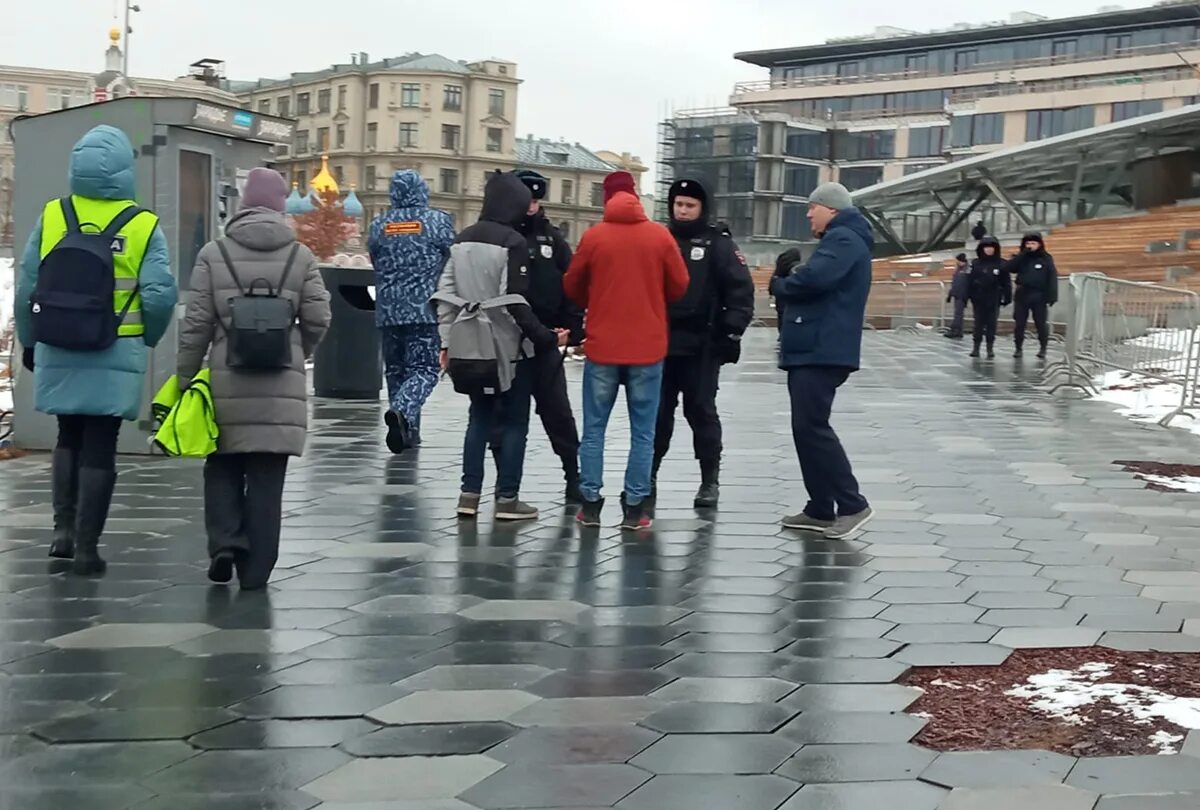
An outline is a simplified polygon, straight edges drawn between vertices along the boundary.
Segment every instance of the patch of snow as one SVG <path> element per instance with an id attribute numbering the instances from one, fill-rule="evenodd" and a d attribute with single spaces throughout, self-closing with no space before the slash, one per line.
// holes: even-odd
<path id="1" fill-rule="evenodd" d="M 1179 752 L 1179 744 L 1183 742 L 1185 738 L 1183 735 L 1173 735 L 1165 731 L 1159 731 L 1150 737 L 1151 744 L 1158 748 L 1159 755 L 1173 755 Z"/>
<path id="2" fill-rule="evenodd" d="M 1132 684 L 1104 682 L 1111 674 L 1112 666 L 1102 663 L 1088 663 L 1074 670 L 1054 670 L 1029 676 L 1025 683 L 1006 691 L 1006 695 L 1027 699 L 1036 710 L 1073 725 L 1084 725 L 1089 719 L 1078 710 L 1102 701 L 1138 724 L 1146 724 L 1157 718 L 1187 729 L 1200 729 L 1200 699 L 1174 696 L 1151 687 Z M 1176 753 L 1183 738 L 1160 731 L 1150 739 L 1162 753 Z"/>
<path id="3" fill-rule="evenodd" d="M 1103 401 L 1117 406 L 1117 412 L 1135 422 L 1153 424 L 1177 410 L 1183 401 L 1183 391 L 1180 385 L 1168 383 L 1125 371 L 1114 371 L 1098 376 L 1094 382 L 1099 393 L 1091 398 L 1095 401 Z M 1200 412 L 1183 413 L 1171 421 L 1170 428 L 1181 428 L 1200 435 Z"/>
<path id="4" fill-rule="evenodd" d="M 952 690 L 970 689 L 976 691 L 984 691 L 986 687 L 976 684 L 963 684 L 958 682 L 941 679 L 930 681 L 930 686 L 936 686 Z"/>

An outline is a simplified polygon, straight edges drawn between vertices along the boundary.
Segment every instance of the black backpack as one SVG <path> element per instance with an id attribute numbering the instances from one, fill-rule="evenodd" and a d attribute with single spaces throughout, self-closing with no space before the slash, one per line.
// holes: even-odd
<path id="1" fill-rule="evenodd" d="M 280 296 L 299 249 L 299 243 L 294 243 L 277 288 L 273 289 L 268 281 L 260 277 L 251 282 L 249 289 L 242 284 L 223 239 L 216 242 L 217 246 L 231 275 L 238 287 L 240 295 L 229 299 L 232 320 L 226 331 L 228 342 L 226 363 L 230 368 L 251 371 L 269 371 L 290 368 L 292 361 L 291 331 L 296 315 L 292 301 Z"/>
<path id="2" fill-rule="evenodd" d="M 101 351 L 113 346 L 118 336 L 118 330 L 139 292 L 136 284 L 121 311 L 115 313 L 114 247 L 117 243 L 119 231 L 145 210 L 133 204 L 121 212 L 101 232 L 83 233 L 71 197 L 59 200 L 68 231 L 41 261 L 35 291 L 30 300 L 35 342 L 75 351 Z"/>

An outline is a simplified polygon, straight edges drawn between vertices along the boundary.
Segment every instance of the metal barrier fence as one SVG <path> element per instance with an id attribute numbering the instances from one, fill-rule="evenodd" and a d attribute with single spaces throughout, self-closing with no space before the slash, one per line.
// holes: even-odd
<path id="1" fill-rule="evenodd" d="M 1099 273 L 1071 274 L 1067 288 L 1068 326 L 1063 361 L 1048 366 L 1044 380 L 1055 391 L 1070 387 L 1091 394 L 1097 393 L 1095 378 L 1102 372 L 1122 371 L 1129 376 L 1128 384 L 1139 388 L 1155 384 L 1180 386 L 1178 406 L 1159 422 L 1164 425 L 1180 414 L 1200 406 L 1200 294 L 1193 291 L 1157 285 L 1113 279 Z"/>
<path id="2" fill-rule="evenodd" d="M 873 329 L 891 329 L 915 332 L 922 331 L 922 326 L 939 331 L 945 328 L 948 320 L 946 298 L 950 288 L 947 282 L 926 280 L 910 282 L 873 282 L 868 300 L 864 326 Z"/>

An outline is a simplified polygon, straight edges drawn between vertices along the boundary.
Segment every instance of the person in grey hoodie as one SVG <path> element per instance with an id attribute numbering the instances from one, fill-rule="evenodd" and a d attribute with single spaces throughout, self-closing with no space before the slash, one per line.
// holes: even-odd
<path id="1" fill-rule="evenodd" d="M 970 265 L 964 252 L 956 256 L 956 268 L 946 300 L 947 304 L 953 302 L 954 308 L 954 314 L 952 322 L 944 336 L 951 339 L 963 339 L 963 329 L 966 305 L 969 297 L 970 287 Z"/>
<path id="2" fill-rule="evenodd" d="M 302 456 L 307 432 L 307 379 L 305 363 L 325 334 L 331 319 L 329 298 L 312 251 L 296 242 L 295 232 L 283 216 L 287 187 L 279 172 L 259 167 L 250 172 L 238 211 L 227 224 L 224 239 L 208 243 L 201 249 L 191 279 L 191 294 L 180 331 L 177 371 L 182 384 L 193 379 L 208 355 L 215 414 L 220 433 L 216 453 L 206 459 L 204 478 L 205 519 L 210 559 L 209 579 L 219 584 L 231 581 L 235 567 L 243 590 L 265 588 L 277 559 L 282 515 L 282 493 L 289 456 Z M 231 299 L 243 294 L 222 252 L 222 246 L 244 286 L 261 279 L 293 304 L 296 319 L 291 330 L 291 364 L 277 371 L 231 369 L 228 360 Z"/>

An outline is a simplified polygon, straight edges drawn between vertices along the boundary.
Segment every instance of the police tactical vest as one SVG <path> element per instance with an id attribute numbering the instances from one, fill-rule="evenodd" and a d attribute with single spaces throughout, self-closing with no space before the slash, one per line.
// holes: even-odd
<path id="1" fill-rule="evenodd" d="M 563 274 L 555 260 L 555 242 L 551 233 L 538 231 L 526 237 L 529 248 L 529 286 L 526 296 L 531 307 L 541 320 L 555 317 L 561 308 L 563 299 Z"/>
<path id="2" fill-rule="evenodd" d="M 711 230 L 703 235 L 684 240 L 678 240 L 690 277 L 688 289 L 683 297 L 668 306 L 669 317 L 674 321 L 708 321 L 713 317 L 715 310 L 715 303 L 713 299 L 711 260 L 715 239 Z"/>
<path id="3" fill-rule="evenodd" d="M 38 285 L 32 300 L 37 341 L 77 351 L 98 351 L 108 348 L 118 337 L 138 337 L 145 334 L 138 283 L 141 265 L 158 221 L 157 216 L 136 206 L 132 201 L 99 200 L 75 196 L 48 202 L 43 211 Z"/>

